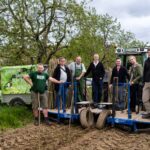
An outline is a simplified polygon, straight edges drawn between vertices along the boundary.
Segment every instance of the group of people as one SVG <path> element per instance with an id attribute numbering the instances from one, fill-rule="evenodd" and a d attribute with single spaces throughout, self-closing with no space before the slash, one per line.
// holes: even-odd
<path id="1" fill-rule="evenodd" d="M 37 64 L 37 71 L 31 73 L 23 77 L 26 82 L 31 85 L 31 91 L 32 107 L 35 120 L 34 124 L 38 126 L 38 113 L 39 101 L 43 111 L 45 123 L 49 125 L 51 124 L 48 119 L 48 100 L 46 92 L 47 90 L 47 86 L 46 82 L 48 80 L 54 83 L 55 87 L 56 95 L 62 98 L 63 109 L 65 113 L 66 99 L 68 88 L 74 81 L 77 83 L 77 101 L 79 102 L 84 100 L 83 89 L 84 91 L 84 77 L 86 78 L 90 73 L 92 77 L 92 98 L 94 103 L 99 103 L 101 99 L 102 93 L 102 84 L 105 73 L 105 70 L 102 62 L 100 62 L 98 54 L 94 54 L 93 59 L 86 71 L 85 66 L 82 62 L 82 58 L 79 56 L 76 57 L 75 61 L 66 66 L 66 59 L 60 56 L 58 64 L 54 70 L 52 77 L 51 77 L 46 73 L 44 72 L 44 68 L 43 64 Z M 143 73 L 141 65 L 137 63 L 136 59 L 133 55 L 129 59 L 131 66 L 129 73 L 126 68 L 121 65 L 121 59 L 119 58 L 116 59 L 116 66 L 113 68 L 110 83 L 110 89 L 112 86 L 114 76 L 117 77 L 119 83 L 126 83 L 128 79 L 131 86 L 131 107 L 132 111 L 135 111 L 136 100 L 137 96 L 137 91 L 139 86 L 142 81 L 142 73 L 143 75 L 143 80 L 145 84 L 143 90 L 143 102 L 147 112 L 143 117 L 150 117 L 150 61 L 150 50 L 148 50 L 148 58 L 145 63 L 144 68 L 144 75 Z M 124 96 L 121 86 L 119 88 L 119 93 L 122 93 L 118 95 L 118 107 L 124 107 L 124 100 L 123 102 Z M 65 84 L 65 89 L 64 87 Z"/>
<path id="2" fill-rule="evenodd" d="M 116 59 L 116 66 L 113 68 L 110 83 L 110 88 L 112 87 L 113 79 L 116 78 L 117 78 L 119 84 L 118 85 L 118 90 L 115 94 L 117 93 L 118 97 L 118 101 L 116 104 L 116 108 L 120 109 L 124 109 L 125 107 L 125 98 L 124 83 L 128 82 L 130 85 L 130 107 L 132 112 L 136 112 L 139 111 L 135 108 L 139 107 L 140 100 L 142 103 L 143 101 L 144 108 L 145 106 L 146 114 L 145 112 L 142 116 L 142 118 L 150 118 L 150 49 L 148 49 L 148 58 L 145 62 L 144 65 L 144 69 L 141 64 L 138 63 L 135 56 L 130 56 L 129 59 L 130 66 L 129 71 L 125 67 L 121 65 L 121 59 L 119 58 Z"/>
<path id="3" fill-rule="evenodd" d="M 116 108 L 119 109 L 124 109 L 125 105 L 125 90 L 127 86 L 125 85 L 124 84 L 124 83 L 129 82 L 130 86 L 131 104 L 130 102 L 131 111 L 134 112 L 136 111 L 136 106 L 138 106 L 140 101 L 140 97 L 142 99 L 139 94 L 140 93 L 140 88 L 142 85 L 142 78 L 143 70 L 142 65 L 138 64 L 135 56 L 130 56 L 129 58 L 129 62 L 131 66 L 130 67 L 129 71 L 123 66 L 121 64 L 121 59 L 119 58 L 116 59 L 116 66 L 113 68 L 112 73 L 110 84 L 110 88 L 112 87 L 113 79 L 116 78 L 117 78 L 118 85 L 117 86 L 118 88 L 116 92 L 115 93 L 118 97 L 118 102 L 116 104 Z"/>
<path id="4" fill-rule="evenodd" d="M 61 97 L 63 106 L 62 105 L 64 113 L 65 112 L 66 102 L 66 98 L 69 85 L 70 87 L 70 83 L 72 83 L 77 82 L 77 100 L 78 102 L 83 101 L 84 97 L 83 93 L 84 87 L 84 77 L 89 76 L 87 75 L 91 74 L 93 79 L 92 84 L 92 93 L 93 101 L 96 103 L 100 102 L 101 97 L 102 93 L 102 81 L 104 77 L 105 73 L 104 67 L 102 63 L 99 60 L 99 56 L 98 54 L 94 54 L 93 58 L 93 62 L 91 62 L 86 72 L 85 66 L 82 62 L 82 58 L 79 56 L 77 56 L 74 62 L 73 62 L 68 65 L 66 65 L 66 60 L 64 57 L 60 57 L 58 61 L 59 61 L 58 64 L 54 70 L 52 77 L 48 77 L 50 76 L 48 74 L 44 72 L 44 68 L 43 64 L 38 64 L 37 67 L 37 71 L 36 71 L 24 76 L 23 77 L 26 82 L 31 85 L 31 91 L 32 107 L 35 120 L 34 124 L 38 126 L 38 111 L 39 103 L 40 101 L 40 105 L 43 109 L 44 119 L 46 124 L 50 124 L 49 120 L 48 119 L 48 100 L 46 92 L 47 90 L 47 83 L 46 85 L 47 80 L 48 80 L 54 83 L 57 97 Z"/>

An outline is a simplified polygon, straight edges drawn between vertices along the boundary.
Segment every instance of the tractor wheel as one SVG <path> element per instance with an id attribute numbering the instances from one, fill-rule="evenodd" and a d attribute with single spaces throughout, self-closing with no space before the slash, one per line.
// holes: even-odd
<path id="1" fill-rule="evenodd" d="M 105 126 L 107 117 L 112 113 L 108 110 L 103 110 L 98 117 L 96 124 L 96 128 L 99 129 L 103 129 Z"/>
<path id="2" fill-rule="evenodd" d="M 84 128 L 88 128 L 93 126 L 94 124 L 94 118 L 93 114 L 90 110 L 85 108 L 86 109 L 82 109 L 80 113 L 80 122 L 82 127 Z"/>

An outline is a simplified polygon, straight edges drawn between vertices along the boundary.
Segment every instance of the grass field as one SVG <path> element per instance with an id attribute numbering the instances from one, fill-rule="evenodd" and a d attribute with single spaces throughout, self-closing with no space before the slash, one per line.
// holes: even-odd
<path id="1" fill-rule="evenodd" d="M 32 113 L 30 109 L 26 107 L 20 107 L 22 106 L 14 107 L 4 106 L 0 106 L 0 131 L 10 128 L 16 128 L 21 127 L 31 122 L 32 120 Z"/>

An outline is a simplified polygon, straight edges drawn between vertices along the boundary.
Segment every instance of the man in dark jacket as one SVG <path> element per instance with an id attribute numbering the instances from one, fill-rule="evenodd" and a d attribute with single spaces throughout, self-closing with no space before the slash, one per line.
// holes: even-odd
<path id="1" fill-rule="evenodd" d="M 60 57 L 59 59 L 59 63 L 55 69 L 54 71 L 53 78 L 54 78 L 59 81 L 63 81 L 65 83 L 61 84 L 57 84 L 56 82 L 55 86 L 55 90 L 57 94 L 57 103 L 59 103 L 59 99 L 60 97 L 62 98 L 62 102 L 63 112 L 67 111 L 66 110 L 66 99 L 69 83 L 67 82 L 71 82 L 71 74 L 69 68 L 65 65 L 66 63 L 66 59 L 64 57 Z"/>
<path id="2" fill-rule="evenodd" d="M 143 102 L 144 105 L 146 110 L 146 114 L 143 114 L 142 118 L 150 118 L 150 49 L 148 49 L 148 58 L 145 62 L 144 66 L 143 77 L 144 86 L 143 90 L 143 94 L 142 98 Z"/>
<path id="3" fill-rule="evenodd" d="M 118 58 L 116 60 L 116 66 L 113 68 L 112 73 L 110 84 L 109 88 L 110 87 L 111 89 L 113 81 L 114 78 L 118 78 L 118 84 L 119 82 L 118 87 L 118 91 L 114 93 L 116 93 L 117 96 L 118 94 L 117 101 L 116 105 L 117 109 L 124 109 L 125 107 L 125 103 L 124 105 L 125 99 L 125 93 L 124 89 L 125 89 L 123 85 L 124 82 L 125 84 L 128 78 L 128 82 L 130 78 L 130 77 L 126 68 L 122 66 L 121 65 L 121 60 L 122 59 Z"/>
<path id="4" fill-rule="evenodd" d="M 93 100 L 95 103 L 99 103 L 101 99 L 102 93 L 102 81 L 104 77 L 105 73 L 104 67 L 102 63 L 99 60 L 99 56 L 98 54 L 94 54 L 94 55 L 93 59 L 94 58 L 93 62 L 91 62 L 87 70 L 87 71 L 84 76 L 86 77 L 87 76 L 91 73 L 92 75 L 92 96 Z"/>

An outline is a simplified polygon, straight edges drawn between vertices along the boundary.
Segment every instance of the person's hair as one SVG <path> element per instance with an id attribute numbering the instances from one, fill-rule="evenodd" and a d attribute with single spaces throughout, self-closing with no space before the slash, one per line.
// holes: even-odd
<path id="1" fill-rule="evenodd" d="M 81 59 L 81 56 L 79 55 L 77 56 L 76 57 L 76 58 L 80 57 Z"/>
<path id="2" fill-rule="evenodd" d="M 100 57 L 98 53 L 94 53 L 93 58 L 94 61 L 94 56 L 97 55 L 99 57 Z M 99 58 L 99 59 L 100 59 L 101 58 Z"/>
<path id="3" fill-rule="evenodd" d="M 119 57 L 117 57 L 116 60 L 121 60 L 121 58 Z"/>
<path id="4" fill-rule="evenodd" d="M 41 63 L 36 64 L 39 66 L 45 66 Z"/>
<path id="5" fill-rule="evenodd" d="M 99 57 L 99 54 L 98 53 L 94 53 L 94 55 L 92 56 L 98 55 Z"/>
<path id="6" fill-rule="evenodd" d="M 147 51 L 148 53 L 150 50 L 149 48 Z"/>
<path id="7" fill-rule="evenodd" d="M 136 57 L 132 55 L 129 57 L 129 61 L 132 57 L 133 58 L 136 60 Z"/>
<path id="8" fill-rule="evenodd" d="M 63 59 L 65 59 L 65 57 L 59 57 L 59 62 Z"/>
<path id="9" fill-rule="evenodd" d="M 77 57 L 76 55 L 75 62 L 77 58 L 80 58 L 82 60 L 81 56 L 78 55 Z"/>

